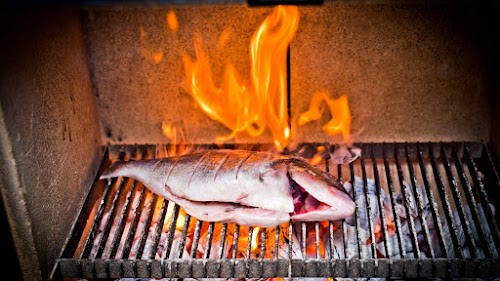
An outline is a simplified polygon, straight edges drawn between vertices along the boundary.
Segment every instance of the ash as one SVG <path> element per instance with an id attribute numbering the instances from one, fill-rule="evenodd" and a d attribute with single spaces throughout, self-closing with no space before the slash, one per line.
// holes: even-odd
<path id="1" fill-rule="evenodd" d="M 334 234 L 333 251 L 326 250 L 327 253 L 332 252 L 334 258 L 368 258 L 372 256 L 370 245 L 372 230 L 376 239 L 376 252 L 374 256 L 381 258 L 401 258 L 402 254 L 406 258 L 416 257 L 414 250 L 419 251 L 420 258 L 431 257 L 431 251 L 433 251 L 435 258 L 446 257 L 446 253 L 451 257 L 456 256 L 452 240 L 445 237 L 450 237 L 450 229 L 443 214 L 440 214 L 438 219 L 442 226 L 445 250 L 441 248 L 438 239 L 437 225 L 431 211 L 432 206 L 423 187 L 417 185 L 415 192 L 421 200 L 423 223 L 419 217 L 415 194 L 412 187 L 404 181 L 404 190 L 394 194 L 395 207 L 392 206 L 390 195 L 382 189 L 377 189 L 373 179 L 367 179 L 366 190 L 362 178 L 355 176 L 354 189 L 351 182 L 344 183 L 346 190 L 356 198 L 357 214 L 345 219 L 345 223 L 336 222 L 338 230 Z M 470 250 L 467 246 L 464 231 L 457 210 L 453 214 L 453 221 L 457 230 L 459 246 L 465 258 L 471 258 Z M 478 257 L 485 258 L 484 250 L 481 246 L 480 238 L 474 224 L 470 223 L 471 231 L 477 246 Z M 376 192 L 380 192 L 383 213 L 385 217 L 387 228 L 385 235 L 388 239 L 385 244 L 381 220 L 378 196 Z M 477 205 L 481 225 L 488 227 L 487 221 L 482 206 Z M 491 231 L 487 231 L 487 245 L 496 255 L 494 243 Z M 413 224 L 413 229 L 416 234 L 418 250 L 412 243 L 412 232 L 410 220 Z M 467 221 L 473 222 L 470 208 L 466 204 L 465 209 Z M 401 230 L 398 234 L 395 223 L 398 219 Z M 431 245 L 427 242 L 425 231 L 427 229 Z M 368 215 L 367 205 L 371 206 L 371 216 Z M 343 231 L 346 232 L 347 240 L 344 244 Z M 495 207 L 490 204 L 491 209 L 495 214 Z M 405 204 L 403 192 L 405 192 L 406 200 Z M 403 246 L 399 250 L 399 244 Z"/>

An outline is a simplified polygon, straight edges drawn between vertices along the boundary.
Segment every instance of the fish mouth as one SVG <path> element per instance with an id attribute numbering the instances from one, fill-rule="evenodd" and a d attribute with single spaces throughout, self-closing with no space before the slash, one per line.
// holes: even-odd
<path id="1" fill-rule="evenodd" d="M 340 182 L 334 183 L 331 179 L 325 180 L 325 174 L 310 173 L 312 171 L 292 171 L 288 175 L 290 186 L 290 194 L 293 198 L 294 212 L 290 214 L 290 218 L 302 221 L 312 221 L 335 220 L 345 218 L 351 216 L 355 210 L 355 204 L 351 197 L 348 195 Z"/>
<path id="2" fill-rule="evenodd" d="M 291 179 L 290 180 L 290 186 L 291 194 L 293 198 L 294 210 L 293 215 L 298 215 L 305 214 L 309 212 L 325 210 L 331 208 L 331 206 L 317 199 L 306 191 L 303 187 Z"/>

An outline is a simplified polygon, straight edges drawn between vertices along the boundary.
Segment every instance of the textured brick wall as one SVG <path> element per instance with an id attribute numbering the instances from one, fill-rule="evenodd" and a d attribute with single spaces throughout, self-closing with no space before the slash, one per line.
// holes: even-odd
<path id="1" fill-rule="evenodd" d="M 312 93 L 318 90 L 327 90 L 333 98 L 345 93 L 348 97 L 353 117 L 352 132 L 354 141 L 436 141 L 489 139 L 491 123 L 491 63 L 487 18 L 479 9 L 453 4 L 434 4 L 376 5 L 348 1 L 339 3 L 328 3 L 320 7 L 302 7 L 298 33 L 291 46 L 291 95 L 292 117 L 296 117 L 306 109 Z M 223 67 L 227 62 L 233 62 L 243 78 L 248 79 L 249 58 L 248 47 L 250 37 L 269 12 L 271 8 L 249 8 L 243 5 L 215 6 L 207 5 L 199 7 L 184 6 L 173 8 L 180 20 L 177 34 L 166 28 L 165 15 L 170 8 L 89 9 L 85 22 L 93 77 L 97 92 L 97 102 L 102 125 L 104 142 L 167 142 L 161 133 L 161 124 L 163 120 L 183 127 L 188 138 L 195 142 L 212 142 L 215 137 L 227 134 L 228 130 L 205 116 L 182 87 L 183 69 L 179 54 L 183 50 L 194 56 L 193 44 L 195 31 L 199 33 L 213 60 L 216 82 L 220 78 Z M 329 119 L 325 113 L 323 120 L 300 127 L 295 132 L 298 141 L 328 141 L 333 139 L 319 129 Z M 255 141 L 244 135 L 237 138 L 238 143 Z M 162 53 L 162 60 L 154 61 L 154 54 Z M 271 141 L 267 135 L 257 141 Z M 141 28 L 145 36 L 141 40 Z"/>

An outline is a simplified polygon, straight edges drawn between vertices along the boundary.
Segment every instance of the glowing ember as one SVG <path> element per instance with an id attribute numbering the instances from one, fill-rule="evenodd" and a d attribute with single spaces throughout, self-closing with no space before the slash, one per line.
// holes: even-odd
<path id="1" fill-rule="evenodd" d="M 303 113 L 299 118 L 298 124 L 302 125 L 320 118 L 322 114 L 322 105 L 323 101 L 326 102 L 332 117 L 330 121 L 321 128 L 329 135 L 335 135 L 341 133 L 345 142 L 349 144 L 350 140 L 351 115 L 348 103 L 347 96 L 343 95 L 337 99 L 330 98 L 326 91 L 321 91 L 314 94 L 310 104 L 309 110 Z"/>
<path id="2" fill-rule="evenodd" d="M 196 59 L 194 60 L 184 53 L 183 58 L 187 89 L 206 114 L 211 118 L 221 123 L 233 132 L 228 136 L 218 137 L 219 142 L 235 137 L 239 133 L 245 132 L 253 137 L 261 135 L 268 128 L 271 132 L 277 149 L 282 150 L 290 141 L 290 130 L 287 109 L 287 50 L 290 42 L 294 36 L 299 22 L 299 14 L 296 6 L 277 6 L 274 10 L 264 21 L 252 37 L 250 45 L 251 63 L 251 84 L 246 86 L 238 76 L 235 69 L 231 64 L 227 65 L 221 86 L 216 86 L 213 81 L 209 58 L 201 45 L 201 40 L 195 40 Z"/>

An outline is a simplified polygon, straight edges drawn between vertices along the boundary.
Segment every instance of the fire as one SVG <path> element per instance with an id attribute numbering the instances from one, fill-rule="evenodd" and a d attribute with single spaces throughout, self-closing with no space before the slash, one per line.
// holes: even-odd
<path id="1" fill-rule="evenodd" d="M 175 207 L 173 203 L 170 203 L 167 208 L 167 212 L 166 213 L 164 222 L 163 231 L 168 231 L 168 226 L 169 226 L 172 219 L 174 219 L 174 209 Z M 175 223 L 175 230 L 180 231 L 182 231 L 186 217 L 186 215 L 185 211 L 181 208 L 177 216 Z"/>
<path id="2" fill-rule="evenodd" d="M 175 13 L 173 10 L 171 10 L 167 12 L 166 17 L 166 22 L 168 27 L 171 31 L 175 32 L 177 31 L 179 26 L 176 14 Z"/>
<path id="3" fill-rule="evenodd" d="M 233 132 L 228 136 L 218 137 L 219 142 L 234 138 L 237 134 L 245 132 L 253 138 L 260 135 L 268 128 L 272 135 L 277 149 L 281 150 L 288 144 L 291 138 L 287 102 L 287 52 L 289 44 L 296 33 L 299 20 L 298 8 L 294 6 L 276 6 L 272 13 L 267 17 L 252 37 L 250 44 L 250 53 L 251 63 L 250 84 L 246 84 L 240 79 L 234 66 L 230 64 L 226 65 L 224 77 L 220 86 L 214 84 L 209 58 L 202 46 L 201 39 L 195 40 L 196 59 L 192 59 L 186 53 L 182 55 L 184 66 L 187 90 L 205 113 L 211 118 L 221 123 Z"/>
<path id="4" fill-rule="evenodd" d="M 330 111 L 332 117 L 330 121 L 322 127 L 323 131 L 330 135 L 342 134 L 344 142 L 349 143 L 350 141 L 351 114 L 349 109 L 347 96 L 343 95 L 336 99 L 330 98 L 326 91 L 319 91 L 314 94 L 311 100 L 309 109 L 300 115 L 298 123 L 299 125 L 303 125 L 309 122 L 319 119 L 322 114 L 322 102 L 325 101 Z"/>
<path id="5" fill-rule="evenodd" d="M 170 141 L 169 152 L 170 155 L 174 156 L 183 154 L 187 150 L 185 136 L 183 131 L 182 128 L 176 126 L 165 122 L 163 122 L 162 125 L 162 129 L 163 135 L 167 137 Z"/>
<path id="6" fill-rule="evenodd" d="M 251 240 L 251 250 L 254 251 L 258 248 L 258 238 L 260 230 L 260 228 L 259 227 L 255 227 L 253 230 Z"/>

